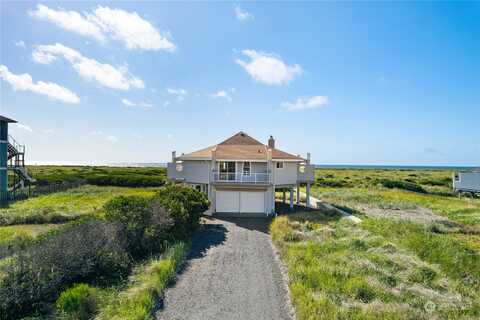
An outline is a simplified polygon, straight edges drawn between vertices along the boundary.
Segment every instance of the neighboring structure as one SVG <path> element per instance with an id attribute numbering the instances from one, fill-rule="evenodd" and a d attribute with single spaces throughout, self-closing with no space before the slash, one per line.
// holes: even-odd
<path id="1" fill-rule="evenodd" d="M 26 186 L 27 184 L 35 182 L 35 180 L 29 176 L 25 168 L 25 164 L 24 160 L 25 154 L 25 146 L 18 144 L 8 133 L 8 123 L 16 123 L 16 121 L 0 115 L 0 200 L 3 202 L 9 200 L 11 193 Z M 8 172 L 10 169 L 13 174 L 12 176 L 13 180 L 9 182 Z"/>
<path id="2" fill-rule="evenodd" d="M 453 178 L 453 186 L 454 192 L 459 193 L 469 193 L 473 195 L 476 194 L 480 194 L 480 170 L 476 171 L 466 171 L 458 172 L 454 173 Z"/>
<path id="3" fill-rule="evenodd" d="M 271 135 L 267 145 L 265 145 L 244 133 L 240 132 L 220 143 L 188 154 L 177 157 L 175 151 L 172 154 L 172 162 L 168 163 L 168 177 L 171 181 L 184 183 L 190 185 L 207 194 L 211 204 L 211 213 L 221 213 L 247 215 L 262 215 L 275 213 L 275 191 L 283 190 L 284 200 L 286 191 L 290 191 L 290 205 L 293 209 L 294 201 L 294 189 L 297 191 L 297 204 L 300 199 L 299 185 L 306 185 L 306 200 L 308 205 L 310 193 L 310 185 L 314 180 L 314 168 L 310 163 L 310 154 L 305 158 L 285 152 L 275 148 L 275 141 Z"/>

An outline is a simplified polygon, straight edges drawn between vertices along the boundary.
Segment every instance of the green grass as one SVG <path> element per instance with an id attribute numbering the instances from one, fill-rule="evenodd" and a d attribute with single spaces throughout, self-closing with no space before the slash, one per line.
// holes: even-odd
<path id="1" fill-rule="evenodd" d="M 151 318 L 151 313 L 157 301 L 162 295 L 164 291 L 174 278 L 178 270 L 185 260 L 188 250 L 188 246 L 184 243 L 179 243 L 172 246 L 158 259 L 154 259 L 144 265 L 137 267 L 130 279 L 126 288 L 118 293 L 108 304 L 103 307 L 96 319 L 99 320 L 142 320 Z"/>
<path id="2" fill-rule="evenodd" d="M 317 169 L 315 172 L 316 185 L 320 187 L 351 188 L 376 188 L 385 181 L 395 181 L 401 183 L 405 182 L 419 186 L 431 193 L 436 193 L 448 195 L 452 195 L 452 171 L 444 170 L 409 170 L 365 169 Z"/>
<path id="3" fill-rule="evenodd" d="M 427 237 L 413 224 L 403 228 L 400 221 L 373 221 L 368 219 L 360 225 L 318 212 L 310 212 L 276 218 L 271 226 L 272 237 L 288 269 L 290 290 L 298 319 L 445 319 L 478 318 L 480 314 L 478 279 L 478 256 L 468 257 L 473 253 L 446 238 L 440 239 Z M 462 279 L 461 274 L 468 274 L 472 283 Z M 450 250 L 442 256 L 441 251 L 446 246 Z M 457 263 L 457 271 L 453 270 L 454 261 Z M 422 240 L 426 245 L 422 250 Z M 399 236 L 392 236 L 393 231 Z M 428 253 L 433 248 L 434 252 Z"/>
<path id="4" fill-rule="evenodd" d="M 427 208 L 438 214 L 446 217 L 453 221 L 471 226 L 480 225 L 480 199 L 474 199 L 463 197 L 450 197 L 433 194 L 423 194 L 399 190 L 394 190 L 378 188 L 323 188 L 315 186 L 312 190 L 313 194 L 328 202 L 340 204 L 347 206 L 357 207 L 359 205 L 366 205 L 386 209 L 413 209 L 419 207 Z"/>
<path id="5" fill-rule="evenodd" d="M 125 167 L 84 166 L 28 166 L 28 172 L 36 179 L 39 185 L 46 185 L 55 183 L 68 182 L 83 180 L 90 184 L 101 185 L 132 186 L 162 186 L 166 179 L 166 168 L 147 168 Z"/>
<path id="6" fill-rule="evenodd" d="M 43 224 L 41 225 L 22 225 L 6 226 L 0 227 L 0 246 L 6 245 L 6 244 L 14 239 L 19 238 L 28 238 L 32 239 L 42 234 L 44 234 L 51 230 L 53 230 L 59 226 L 55 224 Z"/>
<path id="7" fill-rule="evenodd" d="M 0 225 L 27 224 L 57 223 L 72 220 L 85 215 L 90 215 L 101 214 L 103 205 L 112 198 L 119 195 L 131 195 L 148 196 L 153 195 L 155 189 L 147 188 L 106 187 L 84 185 L 78 188 L 72 189 L 62 192 L 39 196 L 25 200 L 12 203 L 6 208 L 0 208 Z"/>

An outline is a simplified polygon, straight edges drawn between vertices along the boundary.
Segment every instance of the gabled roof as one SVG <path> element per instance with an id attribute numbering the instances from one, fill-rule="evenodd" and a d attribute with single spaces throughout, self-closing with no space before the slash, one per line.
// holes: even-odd
<path id="1" fill-rule="evenodd" d="M 0 115 L 0 122 L 15 123 L 16 123 L 18 122 L 14 120 Z"/>
<path id="2" fill-rule="evenodd" d="M 211 146 L 191 153 L 185 154 L 179 157 L 182 160 L 210 160 L 212 157 L 212 153 L 215 149 L 216 157 L 217 159 L 226 160 L 248 160 L 267 161 L 267 154 L 269 147 L 265 145 L 243 132 L 239 132 L 231 137 L 216 145 Z M 300 161 L 305 160 L 298 156 L 273 148 L 271 148 L 272 154 L 272 159 Z"/>

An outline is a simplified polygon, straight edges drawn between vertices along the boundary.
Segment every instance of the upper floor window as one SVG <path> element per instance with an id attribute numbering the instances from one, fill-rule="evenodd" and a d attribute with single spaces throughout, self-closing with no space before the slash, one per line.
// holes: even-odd
<path id="1" fill-rule="evenodd" d="M 455 173 L 454 176 L 455 181 L 459 182 L 460 181 L 460 177 L 459 173 Z"/>
<path id="2" fill-rule="evenodd" d="M 298 171 L 302 174 L 305 173 L 305 165 L 301 164 L 303 165 L 301 165 L 298 167 Z"/>
<path id="3" fill-rule="evenodd" d="M 251 163 L 249 162 L 244 162 L 243 165 L 243 175 L 248 176 L 250 176 L 251 170 Z"/>
<path id="4" fill-rule="evenodd" d="M 176 166 L 176 171 L 179 172 L 183 171 L 183 165 L 181 163 L 177 163 Z"/>
<path id="5" fill-rule="evenodd" d="M 276 162 L 276 168 L 279 169 L 283 169 L 284 167 L 284 162 Z"/>

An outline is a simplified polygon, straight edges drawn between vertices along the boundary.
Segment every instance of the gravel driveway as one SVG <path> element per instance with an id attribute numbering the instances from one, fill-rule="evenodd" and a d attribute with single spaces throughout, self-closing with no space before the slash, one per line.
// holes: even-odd
<path id="1" fill-rule="evenodd" d="M 241 218 L 217 219 L 209 218 L 205 228 L 194 237 L 190 259 L 179 276 L 175 285 L 166 291 L 163 303 L 156 315 L 156 319 L 174 320 L 187 319 L 231 320 L 238 319 L 246 320 L 275 319 L 293 319 L 287 291 L 278 260 L 273 250 L 267 230 L 270 220 L 259 218 Z"/>

